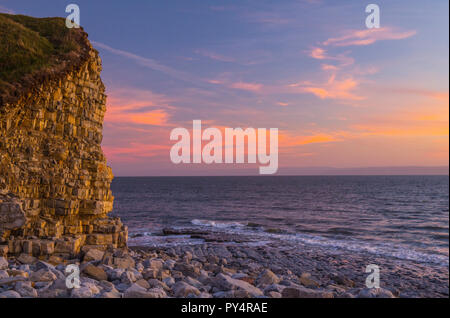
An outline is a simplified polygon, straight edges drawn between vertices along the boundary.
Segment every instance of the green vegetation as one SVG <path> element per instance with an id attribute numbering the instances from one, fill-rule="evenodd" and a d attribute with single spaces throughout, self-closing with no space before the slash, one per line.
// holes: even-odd
<path id="1" fill-rule="evenodd" d="M 11 95 L 16 95 L 25 87 L 32 85 L 33 81 L 46 75 L 53 74 L 63 71 L 69 63 L 80 60 L 83 32 L 79 29 L 67 29 L 63 18 L 36 18 L 19 15 L 0 14 L 0 96 Z"/>

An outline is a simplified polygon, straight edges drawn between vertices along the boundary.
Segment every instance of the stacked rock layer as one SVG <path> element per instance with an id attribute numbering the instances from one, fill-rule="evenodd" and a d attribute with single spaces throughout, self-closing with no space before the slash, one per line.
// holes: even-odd
<path id="1" fill-rule="evenodd" d="M 41 256 L 54 255 L 67 258 L 77 256 L 84 245 L 92 245 L 104 249 L 111 247 L 125 247 L 127 242 L 127 229 L 118 218 L 108 218 L 107 214 L 113 209 L 113 196 L 109 187 L 113 177 L 101 148 L 103 119 L 106 109 L 106 101 L 105 88 L 100 78 L 101 62 L 97 51 L 93 49 L 86 38 L 85 48 L 88 53 L 86 60 L 80 67 L 54 79 L 48 79 L 19 98 L 16 102 L 0 106 L 0 254 L 18 254 L 23 253 Z"/>

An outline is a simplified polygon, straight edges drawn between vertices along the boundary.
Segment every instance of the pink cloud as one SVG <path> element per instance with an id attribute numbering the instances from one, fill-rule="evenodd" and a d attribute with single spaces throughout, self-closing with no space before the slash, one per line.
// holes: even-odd
<path id="1" fill-rule="evenodd" d="M 160 126 L 166 126 L 170 117 L 168 110 L 171 110 L 175 108 L 169 104 L 170 100 L 164 96 L 149 91 L 133 89 L 119 89 L 110 91 L 110 95 L 107 100 L 107 111 L 105 115 L 105 123 L 123 123 L 147 125 Z"/>
<path id="2" fill-rule="evenodd" d="M 317 47 L 316 47 L 312 49 L 310 53 L 310 56 L 315 59 L 326 59 L 326 57 L 325 50 L 321 48 Z"/>
<path id="3" fill-rule="evenodd" d="M 256 92 L 261 90 L 263 86 L 262 84 L 254 83 L 240 82 L 236 82 L 231 84 L 230 85 L 231 88 L 243 90 Z"/>
<path id="4" fill-rule="evenodd" d="M 382 28 L 376 28 L 363 30 L 353 30 L 349 31 L 344 35 L 339 37 L 331 38 L 321 43 L 326 46 L 356 46 L 369 45 L 382 40 L 396 40 L 405 39 L 410 37 L 416 34 L 416 31 L 397 31 L 393 29 L 388 27 Z"/>
<path id="5" fill-rule="evenodd" d="M 339 54 L 335 56 L 329 55 L 325 49 L 318 47 L 314 47 L 308 52 L 309 56 L 315 59 L 322 60 L 328 60 L 335 61 L 339 63 L 339 66 L 332 65 L 328 64 L 325 64 L 328 69 L 329 69 L 333 68 L 337 70 L 340 67 L 348 66 L 353 64 L 354 63 L 354 59 L 350 57 L 347 56 L 348 52 L 346 53 Z M 322 69 L 324 69 L 323 66 Z"/>
<path id="6" fill-rule="evenodd" d="M 329 77 L 328 82 L 316 84 L 309 82 L 301 82 L 289 85 L 289 87 L 293 88 L 296 92 L 301 93 L 310 93 L 322 99 L 354 100 L 361 100 L 365 98 L 354 94 L 352 90 L 355 90 L 360 83 L 352 77 L 348 77 L 344 79 L 336 79 L 336 75 L 334 74 Z"/>
<path id="7" fill-rule="evenodd" d="M 322 70 L 327 71 L 332 70 L 330 71 L 334 71 L 338 70 L 338 67 L 333 65 L 327 64 L 322 64 L 321 66 Z"/>
<path id="8" fill-rule="evenodd" d="M 427 97 L 438 100 L 443 101 L 447 101 L 447 104 L 449 99 L 449 94 L 448 92 L 438 91 L 426 89 L 416 88 L 394 87 L 385 87 L 381 88 L 376 88 L 385 92 L 390 92 L 396 94 L 414 95 Z"/>

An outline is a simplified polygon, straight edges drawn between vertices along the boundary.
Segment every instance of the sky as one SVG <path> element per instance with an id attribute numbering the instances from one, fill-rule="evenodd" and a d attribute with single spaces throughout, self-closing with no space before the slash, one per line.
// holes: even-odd
<path id="1" fill-rule="evenodd" d="M 103 60 L 102 76 L 108 95 L 102 146 L 115 176 L 250 174 L 257 174 L 259 164 L 172 164 L 169 154 L 174 142 L 169 139 L 171 130 L 177 127 L 192 129 L 192 120 L 201 120 L 204 127 L 279 128 L 279 174 L 292 173 L 325 167 L 348 170 L 370 167 L 377 171 L 383 167 L 422 167 L 449 166 L 449 124 L 449 2 L 444 0 L 426 1 L 403 0 L 374 2 L 380 7 L 380 29 L 368 29 L 365 24 L 368 1 L 286 0 L 269 1 L 259 0 L 83 1 L 73 1 L 80 7 L 81 24 Z M 66 17 L 65 8 L 71 2 L 58 0 L 0 0 L 0 11 L 39 17 L 57 16 Z"/>

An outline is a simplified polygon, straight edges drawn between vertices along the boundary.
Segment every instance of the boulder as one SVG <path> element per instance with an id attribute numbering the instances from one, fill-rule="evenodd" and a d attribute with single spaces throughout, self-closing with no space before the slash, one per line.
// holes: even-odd
<path id="1" fill-rule="evenodd" d="M 8 265 L 9 267 L 7 259 L 5 257 L 1 256 L 0 259 L 0 270 L 3 270 L 8 269 Z"/>
<path id="2" fill-rule="evenodd" d="M 283 289 L 282 293 L 282 297 L 285 298 L 334 298 L 334 296 L 333 292 L 321 290 L 316 290 L 307 288 L 302 286 L 298 286 L 294 287 L 290 286 L 292 287 L 287 287 Z"/>
<path id="3" fill-rule="evenodd" d="M 70 297 L 73 298 L 92 298 L 93 296 L 92 290 L 88 287 L 85 286 L 85 287 L 76 288 L 72 289 Z"/>
<path id="4" fill-rule="evenodd" d="M 12 290 L 8 290 L 10 291 L 7 291 L 0 293 L 0 299 L 3 298 L 21 298 L 21 295 L 17 292 Z"/>
<path id="5" fill-rule="evenodd" d="M 212 281 L 214 285 L 218 288 L 222 290 L 242 290 L 248 292 L 249 296 L 256 297 L 263 296 L 263 292 L 258 288 L 244 281 L 236 279 L 231 278 L 231 277 L 221 273 L 216 276 Z"/>
<path id="6" fill-rule="evenodd" d="M 37 260 L 36 258 L 28 254 L 26 254 L 22 253 L 16 260 L 23 264 L 34 264 Z"/>
<path id="7" fill-rule="evenodd" d="M 31 282 L 16 282 L 14 290 L 17 292 L 22 296 L 20 297 L 29 298 L 35 298 L 39 295 L 38 294 L 35 288 L 32 287 Z"/>
<path id="8" fill-rule="evenodd" d="M 360 290 L 358 294 L 357 295 L 358 298 L 395 298 L 395 297 L 392 292 L 386 289 L 380 288 L 374 288 L 368 289 L 370 288 L 365 288 L 361 290 Z"/>
<path id="9" fill-rule="evenodd" d="M 319 287 L 320 285 L 318 282 L 311 278 L 311 274 L 309 273 L 302 273 L 300 277 L 299 278 L 300 283 L 304 286 L 309 287 Z"/>
<path id="10" fill-rule="evenodd" d="M 180 281 L 173 285 L 172 288 L 175 297 L 180 298 L 184 298 L 191 294 L 197 296 L 201 293 L 200 292 L 196 287 L 192 286 L 185 282 L 181 281 Z"/>
<path id="11" fill-rule="evenodd" d="M 108 276 L 103 268 L 90 264 L 88 264 L 84 267 L 83 272 L 83 273 L 87 275 L 87 276 L 99 281 L 108 279 Z"/>
<path id="12" fill-rule="evenodd" d="M 30 280 L 34 282 L 51 282 L 55 281 L 58 277 L 50 270 L 46 269 L 41 269 L 35 272 L 32 272 L 30 276 Z"/>
<path id="13" fill-rule="evenodd" d="M 91 248 L 86 252 L 84 256 L 83 261 L 87 262 L 94 261 L 100 261 L 102 260 L 105 253 L 106 252 L 97 249 Z"/>
<path id="14" fill-rule="evenodd" d="M 155 294 L 153 293 L 148 292 L 147 289 L 146 289 L 142 287 L 137 284 L 134 284 L 131 286 L 126 290 L 125 291 L 123 295 L 123 298 L 154 298 Z"/>
<path id="15" fill-rule="evenodd" d="M 257 280 L 257 284 L 260 285 L 267 286 L 265 285 L 277 284 L 281 281 L 280 278 L 271 271 L 269 269 L 265 269 L 258 277 Z"/>

